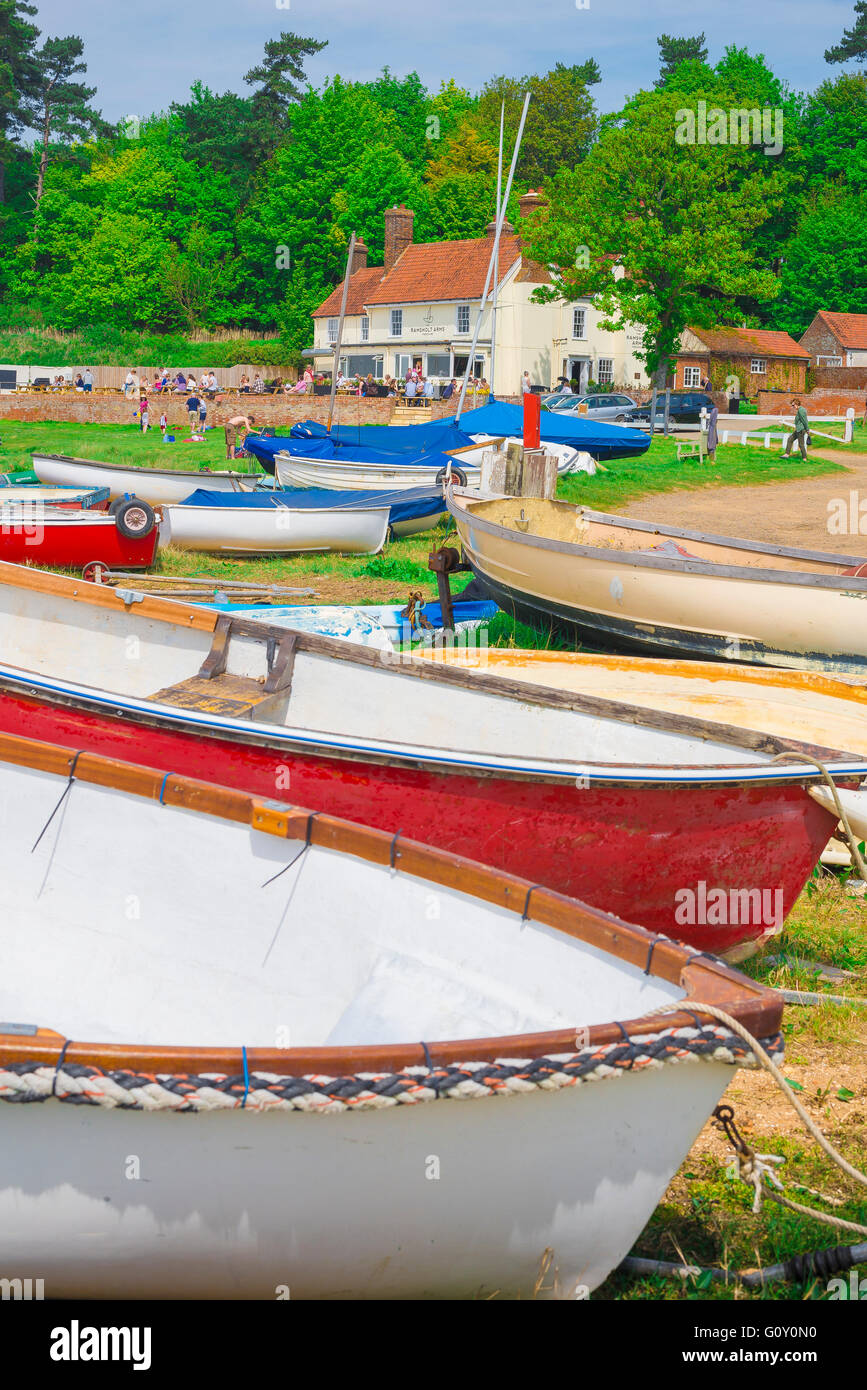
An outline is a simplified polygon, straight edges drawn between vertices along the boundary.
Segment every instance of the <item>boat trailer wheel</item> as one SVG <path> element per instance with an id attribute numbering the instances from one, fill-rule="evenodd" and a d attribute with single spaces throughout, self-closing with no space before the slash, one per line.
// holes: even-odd
<path id="1" fill-rule="evenodd" d="M 122 503 L 115 513 L 115 522 L 118 532 L 125 537 L 133 539 L 146 537 L 153 530 L 155 523 L 155 513 L 149 504 L 136 498 L 133 498 Z"/>
<path id="2" fill-rule="evenodd" d="M 86 582 L 99 583 L 104 583 L 106 579 L 110 574 L 110 569 L 103 562 L 96 560 L 86 564 L 82 571 L 82 577 Z"/>

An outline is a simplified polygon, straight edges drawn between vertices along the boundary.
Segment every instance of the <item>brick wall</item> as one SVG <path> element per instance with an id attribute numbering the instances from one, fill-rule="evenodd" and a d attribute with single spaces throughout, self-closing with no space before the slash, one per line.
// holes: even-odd
<path id="1" fill-rule="evenodd" d="M 839 343 L 823 320 L 817 317 L 802 336 L 799 345 L 811 353 L 811 365 L 815 366 L 817 356 L 840 355 L 845 358 Z"/>
<path id="2" fill-rule="evenodd" d="M 867 367 L 837 367 L 821 366 L 812 368 L 811 376 L 815 387 L 827 388 L 838 391 L 849 392 L 867 392 Z"/>
<path id="3" fill-rule="evenodd" d="M 53 421 L 87 424 L 133 424 L 137 404 L 120 396 L 105 396 L 73 391 L 41 394 L 5 394 L 0 397 L 0 419 L 32 422 Z M 252 395 L 226 397 L 222 402 L 208 402 L 208 425 L 221 426 L 234 414 L 251 412 L 257 424 L 272 426 L 279 433 L 288 431 L 292 424 L 308 419 L 327 422 L 329 397 L 305 395 L 295 397 Z M 395 403 L 395 398 L 363 398 L 342 395 L 337 402 L 336 419 L 340 425 L 389 423 Z M 158 425 L 160 414 L 165 412 L 172 431 L 186 427 L 188 420 L 184 396 L 150 396 L 151 428 Z M 454 415 L 457 400 L 433 401 L 431 415 L 434 420 Z M 503 397 L 507 402 L 520 403 L 521 397 Z M 473 408 L 473 397 L 468 397 L 465 410 Z"/>
<path id="4" fill-rule="evenodd" d="M 772 414 L 793 415 L 795 408 L 792 402 L 792 395 L 800 395 L 810 417 L 831 416 L 845 416 L 848 407 L 855 407 L 856 420 L 860 420 L 864 412 L 865 392 L 843 391 L 835 391 L 827 389 L 817 389 L 808 394 L 796 392 L 791 393 L 759 392 L 758 407 L 759 414 Z"/>

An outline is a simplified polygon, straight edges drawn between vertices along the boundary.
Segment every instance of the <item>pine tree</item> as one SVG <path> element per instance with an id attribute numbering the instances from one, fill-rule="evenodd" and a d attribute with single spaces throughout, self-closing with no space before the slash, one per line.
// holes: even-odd
<path id="1" fill-rule="evenodd" d="M 0 206 L 5 202 L 5 167 L 20 149 L 16 139 L 28 124 L 27 102 L 34 96 L 38 79 L 38 69 L 34 49 L 40 30 L 27 18 L 37 13 L 36 6 L 23 0 L 0 0 Z"/>
<path id="2" fill-rule="evenodd" d="M 684 36 L 678 37 L 662 34 L 657 39 L 657 44 L 660 51 L 660 73 L 655 85 L 659 88 L 664 87 L 668 79 L 682 62 L 696 60 L 702 63 L 707 63 L 708 52 L 705 42 L 705 33 L 695 36 Z"/>
<path id="3" fill-rule="evenodd" d="M 92 136 L 111 134 L 112 129 L 89 104 L 97 89 L 72 80 L 74 75 L 86 72 L 86 64 L 83 60 L 83 42 L 77 35 L 47 39 L 36 55 L 38 78 L 31 105 L 32 114 L 30 124 L 39 131 L 41 147 L 34 204 L 38 208 L 43 193 L 52 137 L 64 143 Z"/>
<path id="4" fill-rule="evenodd" d="M 859 62 L 867 62 L 867 0 L 857 0 L 855 7 L 856 21 L 852 28 L 844 31 L 843 37 L 840 42 L 825 52 L 825 60 L 829 63 L 839 63 L 854 59 Z"/>

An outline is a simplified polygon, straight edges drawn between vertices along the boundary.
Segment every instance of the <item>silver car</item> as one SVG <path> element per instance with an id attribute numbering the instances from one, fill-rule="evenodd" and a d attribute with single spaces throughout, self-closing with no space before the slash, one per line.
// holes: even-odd
<path id="1" fill-rule="evenodd" d="M 550 404 L 548 408 L 559 413 L 578 413 L 590 419 L 624 421 L 629 418 L 629 412 L 637 407 L 637 403 L 627 395 L 619 393 L 615 394 L 594 393 L 589 395 L 577 396 L 563 396 L 556 398 L 555 403 Z M 581 408 L 586 405 L 586 412 Z"/>

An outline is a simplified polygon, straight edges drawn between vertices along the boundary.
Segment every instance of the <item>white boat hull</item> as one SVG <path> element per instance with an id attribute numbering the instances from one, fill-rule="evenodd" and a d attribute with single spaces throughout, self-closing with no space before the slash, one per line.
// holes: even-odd
<path id="1" fill-rule="evenodd" d="M 109 488 L 112 500 L 130 494 L 155 506 L 183 502 L 198 488 L 206 487 L 211 491 L 230 492 L 251 491 L 263 479 L 261 473 L 247 475 L 227 472 L 179 471 L 117 466 L 39 453 L 33 455 L 33 468 L 42 483 Z"/>
<path id="2" fill-rule="evenodd" d="M 0 1196 L 4 1270 L 44 1278 L 46 1298 L 205 1299 L 531 1297 L 549 1249 L 554 1257 L 540 1297 L 571 1297 L 598 1286 L 626 1255 L 732 1076 L 731 1066 L 703 1064 L 528 1097 L 461 1103 L 451 1101 L 365 1114 L 248 1116 L 241 1112 L 189 1116 L 100 1110 L 46 1104 L 2 1107 L 3 1184 Z"/>
<path id="3" fill-rule="evenodd" d="M 223 789 L 82 754 L 69 786 L 69 751 L 0 737 L 0 1017 L 18 1025 L 0 1024 L 0 1216 L 4 1276 L 43 1279 L 45 1298 L 292 1298 L 531 1297 L 551 1253 L 541 1295 L 568 1298 L 597 1286 L 628 1251 L 732 1075 L 731 1055 L 710 1057 L 689 1013 L 657 1022 L 652 1010 L 703 998 L 702 991 L 778 1029 L 781 1008 L 766 990 L 664 942 L 648 975 L 643 969 L 649 937 L 629 925 L 539 889 L 528 911 L 525 882 L 327 816 L 317 821 Z M 524 1081 L 508 1095 L 406 1096 L 401 1104 L 336 1101 L 300 1109 L 255 1083 L 380 1077 L 428 1079 L 418 1038 L 428 1038 L 436 1067 L 553 1057 L 564 1065 L 579 1052 L 594 1072 L 601 1047 L 610 1073 L 555 1084 Z M 685 1033 L 660 1065 L 628 1071 L 613 1018 L 626 1020 L 638 1056 L 666 1025 L 685 1028 L 698 1049 L 684 1066 Z M 252 1091 L 219 1092 L 219 1081 L 243 1074 L 247 1047 Z M 147 1091 L 125 1085 L 121 1107 L 104 1085 L 144 1072 Z M 43 1103 L 22 1104 L 22 1086 L 48 1085 Z M 83 1103 L 69 1103 L 82 1069 L 90 1068 Z M 94 842 L 100 846 L 100 873 L 87 870 Z"/>
<path id="4" fill-rule="evenodd" d="M 353 511 L 339 509 L 243 508 L 172 505 L 163 507 L 160 546 L 175 545 L 195 551 L 236 554 L 275 554 L 314 551 L 334 551 L 347 554 L 375 554 L 383 548 L 388 534 L 389 512 L 388 507 L 360 509 Z"/>
<path id="5" fill-rule="evenodd" d="M 396 488 L 429 487 L 434 486 L 439 468 L 397 461 L 393 466 L 355 461 L 341 461 L 302 456 L 280 452 L 275 457 L 276 476 L 281 487 L 327 488 L 337 490 L 376 490 L 391 491 Z M 479 441 L 479 448 L 462 452 L 454 456 L 454 466 L 461 469 L 470 487 L 478 486 L 481 479 L 482 454 L 492 445 L 487 436 L 471 436 Z M 574 471 L 596 471 L 589 457 L 565 445 L 545 444 L 545 448 L 558 456 L 558 474 Z"/>

